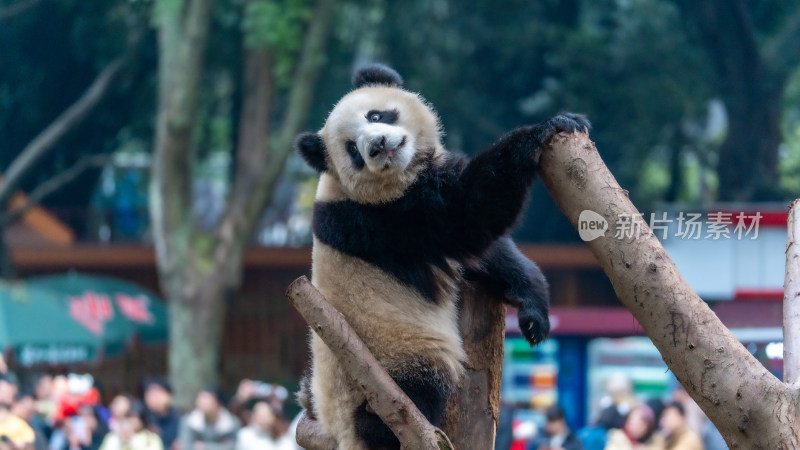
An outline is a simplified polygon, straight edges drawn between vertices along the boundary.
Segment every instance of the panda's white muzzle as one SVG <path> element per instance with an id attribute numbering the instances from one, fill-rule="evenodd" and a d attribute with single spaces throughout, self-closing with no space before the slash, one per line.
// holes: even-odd
<path id="1" fill-rule="evenodd" d="M 376 172 L 381 172 L 393 169 L 402 171 L 408 166 L 414 154 L 413 143 L 404 128 L 380 123 L 372 123 L 363 126 L 356 141 L 357 146 L 369 170 Z"/>

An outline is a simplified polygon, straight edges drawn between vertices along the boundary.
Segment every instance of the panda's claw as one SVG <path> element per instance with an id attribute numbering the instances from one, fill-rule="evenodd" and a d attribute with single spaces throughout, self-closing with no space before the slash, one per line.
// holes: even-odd
<path id="1" fill-rule="evenodd" d="M 533 304 L 526 306 L 523 304 L 518 311 L 520 330 L 527 341 L 533 346 L 545 340 L 550 332 L 550 324 L 547 309 Z"/>

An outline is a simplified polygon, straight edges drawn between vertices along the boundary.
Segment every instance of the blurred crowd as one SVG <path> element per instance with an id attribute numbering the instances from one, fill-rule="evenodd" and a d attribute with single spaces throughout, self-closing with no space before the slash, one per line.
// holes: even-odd
<path id="1" fill-rule="evenodd" d="M 723 438 L 697 405 L 682 388 L 676 389 L 668 399 L 650 398 L 645 401 L 637 400 L 633 393 L 629 382 L 623 378 L 610 380 L 606 394 L 601 401 L 599 412 L 590 425 L 579 430 L 571 430 L 567 424 L 565 413 L 561 406 L 553 405 L 544 412 L 545 421 L 541 428 L 529 423 L 515 428 L 509 419 L 514 411 L 507 407 L 501 409 L 500 425 L 495 450 L 722 450 L 727 448 Z"/>
<path id="2" fill-rule="evenodd" d="M 140 397 L 122 393 L 105 402 L 92 376 L 87 374 L 52 375 L 47 373 L 35 374 L 22 382 L 12 373 L 0 374 L 0 450 L 296 450 L 293 424 L 284 414 L 284 404 L 289 392 L 282 386 L 248 380 L 241 381 L 235 395 L 229 401 L 215 388 L 204 389 L 197 396 L 193 410 L 182 415 L 173 405 L 172 388 L 164 378 L 150 378 L 143 381 Z"/>

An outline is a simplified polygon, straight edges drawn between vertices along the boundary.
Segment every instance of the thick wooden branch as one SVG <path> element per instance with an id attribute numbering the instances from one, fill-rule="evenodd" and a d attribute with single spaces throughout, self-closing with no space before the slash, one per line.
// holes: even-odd
<path id="1" fill-rule="evenodd" d="M 108 92 L 114 81 L 122 72 L 128 58 L 127 54 L 117 58 L 107 65 L 97 76 L 80 98 L 62 113 L 49 125 L 30 142 L 14 160 L 3 175 L 3 181 L 0 185 L 0 205 L 5 205 L 8 201 L 24 175 L 39 161 L 70 131 L 79 125 L 99 104 Z"/>
<path id="2" fill-rule="evenodd" d="M 786 255 L 783 314 L 784 356 L 784 381 L 795 388 L 800 388 L 800 200 L 796 200 L 791 204 L 787 225 L 788 233 Z"/>
<path id="3" fill-rule="evenodd" d="M 540 154 L 540 176 L 563 212 L 577 229 L 581 211 L 588 210 L 598 213 L 609 225 L 605 235 L 587 243 L 611 282 L 619 299 L 633 314 L 660 352 L 664 360 L 680 382 L 718 428 L 731 448 L 749 449 L 800 448 L 800 436 L 794 431 L 799 423 L 797 392 L 775 378 L 743 347 L 697 294 L 688 285 L 629 199 L 627 191 L 621 188 L 607 168 L 587 134 L 558 134 Z M 622 235 L 623 228 L 617 225 L 625 218 L 631 218 L 637 230 L 630 236 Z"/>
<path id="4" fill-rule="evenodd" d="M 443 432 L 430 424 L 411 401 L 382 367 L 339 312 L 329 304 L 307 278 L 303 276 L 294 281 L 287 290 L 287 296 L 292 304 L 304 317 L 314 331 L 338 357 L 340 362 L 363 392 L 370 406 L 399 439 L 404 450 L 432 450 L 453 449 L 452 445 Z M 309 430 L 301 430 L 298 424 L 298 436 L 308 434 Z M 327 447 L 310 447 L 310 450 L 316 450 Z M 303 443 L 298 440 L 299 444 L 308 447 L 309 442 Z"/>

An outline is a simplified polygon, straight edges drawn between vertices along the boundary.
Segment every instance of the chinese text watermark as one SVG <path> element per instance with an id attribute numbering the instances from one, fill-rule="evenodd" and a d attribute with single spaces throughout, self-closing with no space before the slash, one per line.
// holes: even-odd
<path id="1" fill-rule="evenodd" d="M 691 240 L 710 239 L 708 240 L 734 239 L 740 240 L 747 239 L 754 240 L 758 238 L 759 226 L 762 215 L 759 211 L 754 213 L 713 211 L 705 214 L 680 212 L 670 217 L 667 212 L 651 213 L 647 222 L 643 214 L 634 215 L 623 213 L 618 215 L 614 224 L 613 237 L 617 239 L 637 239 L 643 235 L 643 227 L 648 225 L 650 231 L 662 241 L 670 238 Z M 583 210 L 580 215 L 578 221 L 578 231 L 581 239 L 588 242 L 605 235 L 609 228 L 608 220 L 600 214 L 590 210 Z"/>

